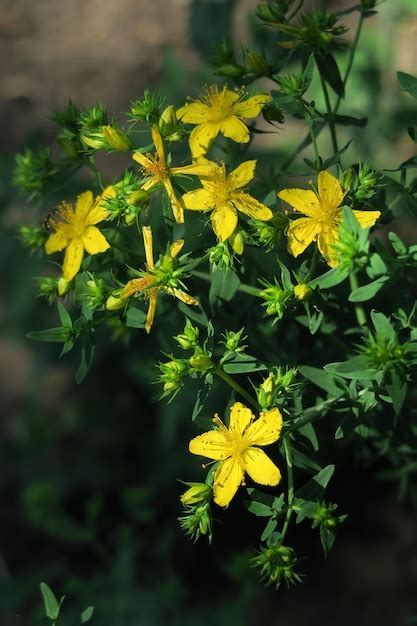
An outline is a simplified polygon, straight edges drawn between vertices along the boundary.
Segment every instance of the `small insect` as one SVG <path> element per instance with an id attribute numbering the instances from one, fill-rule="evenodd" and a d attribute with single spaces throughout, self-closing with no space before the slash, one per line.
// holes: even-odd
<path id="1" fill-rule="evenodd" d="M 57 215 L 59 211 L 57 208 L 54 208 L 49 210 L 46 214 L 44 218 L 43 223 L 45 229 L 49 234 L 53 229 L 53 227 L 50 221 L 57 217 Z"/>

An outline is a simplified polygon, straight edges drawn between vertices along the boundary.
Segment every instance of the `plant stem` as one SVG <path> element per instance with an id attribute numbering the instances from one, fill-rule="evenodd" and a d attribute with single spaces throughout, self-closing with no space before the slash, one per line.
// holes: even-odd
<path id="1" fill-rule="evenodd" d="M 288 21 L 290 21 L 295 17 L 302 7 L 304 3 L 304 0 L 299 0 L 299 2 L 291 14 L 288 18 Z"/>
<path id="2" fill-rule="evenodd" d="M 311 280 L 313 279 L 315 271 L 319 257 L 319 252 L 317 247 L 315 247 L 311 263 L 311 265 L 306 276 L 304 280 L 307 283 Z"/>
<path id="3" fill-rule="evenodd" d="M 361 12 L 354 40 L 351 48 L 347 66 L 344 77 L 343 82 L 345 88 L 352 68 L 354 59 L 361 34 L 364 18 L 362 12 Z M 342 100 L 342 99 L 339 95 L 335 105 L 334 112 L 334 116 L 338 110 Z"/>
<path id="4" fill-rule="evenodd" d="M 359 303 L 355 303 L 355 313 L 357 321 L 360 326 L 363 326 L 367 324 L 366 315 L 363 306 Z M 357 276 L 355 272 L 351 272 L 349 276 L 350 286 L 352 291 L 356 290 L 359 286 Z"/>
<path id="5" fill-rule="evenodd" d="M 89 157 L 89 159 L 85 161 L 86 166 L 91 170 L 95 177 L 98 184 L 101 188 L 103 190 L 106 186 L 100 171 L 98 169 L 94 162 L 93 157 Z"/>
<path id="6" fill-rule="evenodd" d="M 312 141 L 316 159 L 316 164 L 319 166 L 321 162 L 320 156 L 318 150 L 317 141 L 314 129 L 313 122 L 310 122 L 309 125 L 310 130 L 310 134 Z"/>
<path id="7" fill-rule="evenodd" d="M 300 429 L 304 426 L 317 420 L 322 418 L 326 411 L 338 398 L 334 398 L 323 402 L 316 406 L 310 408 L 303 412 L 303 416 L 290 426 L 285 429 L 285 435 L 298 431 Z"/>
<path id="8" fill-rule="evenodd" d="M 240 395 L 253 407 L 258 411 L 260 409 L 259 405 L 255 399 L 248 393 L 229 375 L 220 368 L 216 367 L 213 371 L 216 375 L 229 385 L 230 387 Z"/>
<path id="9" fill-rule="evenodd" d="M 288 483 L 287 488 L 287 507 L 286 516 L 281 533 L 280 541 L 281 545 L 284 540 L 288 530 L 292 514 L 293 514 L 294 487 L 293 480 L 293 471 L 292 452 L 291 447 L 288 435 L 284 439 L 284 447 L 286 459 L 287 471 L 287 479 Z"/>
<path id="10" fill-rule="evenodd" d="M 334 119 L 334 114 L 332 110 L 329 94 L 325 81 L 320 74 L 320 78 L 326 107 L 328 121 L 331 137 L 333 149 L 336 154 L 338 151 L 338 146 L 336 133 Z"/>
<path id="11" fill-rule="evenodd" d="M 242 283 L 238 286 L 238 291 L 239 291 L 255 296 L 259 297 L 262 290 L 252 286 Z M 211 283 L 212 277 L 209 273 L 197 271 L 191 271 L 191 275 L 206 281 Z"/>

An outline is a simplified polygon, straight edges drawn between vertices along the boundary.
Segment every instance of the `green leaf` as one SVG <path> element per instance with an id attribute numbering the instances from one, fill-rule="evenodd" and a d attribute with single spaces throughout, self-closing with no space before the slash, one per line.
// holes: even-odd
<path id="1" fill-rule="evenodd" d="M 62 597 L 59 603 L 58 602 L 55 595 L 49 586 L 44 582 L 40 582 L 40 589 L 43 599 L 44 603 L 45 613 L 48 618 L 52 620 L 56 620 L 58 618 L 62 604 L 64 600 L 65 596 Z"/>
<path id="2" fill-rule="evenodd" d="M 368 359 L 364 356 L 360 355 L 352 358 L 346 361 L 327 364 L 324 369 L 332 374 L 336 374 L 344 378 L 360 380 L 372 380 L 377 377 L 378 371 L 369 367 Z"/>
<path id="3" fill-rule="evenodd" d="M 73 324 L 72 325 L 72 320 L 68 312 L 62 302 L 58 301 L 58 312 L 62 326 L 71 328 Z"/>
<path id="4" fill-rule="evenodd" d="M 126 326 L 134 328 L 138 328 L 141 329 L 145 327 L 146 318 L 147 316 L 145 312 L 140 309 L 136 308 L 137 307 L 130 306 L 126 313 Z"/>
<path id="5" fill-rule="evenodd" d="M 260 363 L 256 358 L 250 355 L 242 354 L 236 354 L 232 360 L 224 363 L 222 367 L 225 372 L 229 374 L 247 373 L 266 370 L 267 368 L 264 364 Z"/>
<path id="6" fill-rule="evenodd" d="M 27 338 L 37 341 L 44 342 L 50 342 L 65 343 L 68 338 L 68 329 L 63 327 L 58 327 L 40 331 L 32 331 L 27 334 Z"/>
<path id="7" fill-rule="evenodd" d="M 305 469 L 309 470 L 318 471 L 322 468 L 312 459 L 308 456 L 298 450 L 292 445 L 292 451 L 293 465 L 301 469 Z"/>
<path id="8" fill-rule="evenodd" d="M 320 527 L 320 537 L 322 546 L 326 557 L 333 546 L 336 538 L 335 532 L 327 528 L 323 524 Z"/>
<path id="9" fill-rule="evenodd" d="M 396 372 L 392 372 L 391 377 L 391 384 L 387 384 L 386 387 L 393 404 L 395 415 L 398 416 L 403 406 L 404 402 L 406 398 L 407 390 L 407 383 L 405 382 L 403 383 L 400 378 Z"/>
<path id="10" fill-rule="evenodd" d="M 77 384 L 81 384 L 87 375 L 89 371 L 93 361 L 95 349 L 94 345 L 89 344 L 82 346 L 81 351 L 81 358 L 80 363 L 75 375 L 75 379 Z"/>
<path id="11" fill-rule="evenodd" d="M 407 73 L 399 71 L 397 73 L 397 77 L 403 91 L 405 91 L 410 94 L 413 98 L 417 99 L 417 78 Z"/>
<path id="12" fill-rule="evenodd" d="M 368 118 L 357 118 L 345 115 L 337 115 L 333 117 L 337 124 L 345 126 L 352 126 L 361 128 L 365 128 L 368 122 Z"/>
<path id="13" fill-rule="evenodd" d="M 263 517 L 269 517 L 274 513 L 271 507 L 263 503 L 251 500 L 244 503 L 246 507 L 250 512 L 256 516 Z"/>
<path id="14" fill-rule="evenodd" d="M 384 314 L 375 310 L 371 310 L 371 318 L 375 328 L 377 335 L 381 338 L 395 340 L 396 338 L 396 334 L 395 330 L 390 321 Z"/>
<path id="15" fill-rule="evenodd" d="M 240 281 L 236 273 L 230 270 L 226 271 L 218 270 L 212 273 L 212 280 L 209 293 L 209 299 L 211 307 L 213 308 L 217 305 L 219 300 L 230 301 L 236 293 L 240 285 Z"/>
<path id="16" fill-rule="evenodd" d="M 81 624 L 85 624 L 86 623 L 90 620 L 93 615 L 94 611 L 94 606 L 89 606 L 82 612 L 81 617 Z"/>
<path id="17" fill-rule="evenodd" d="M 337 63 L 332 54 L 328 53 L 315 53 L 315 60 L 321 76 L 330 86 L 334 90 L 336 94 L 342 98 L 345 96 L 345 91 L 343 83 Z"/>
<path id="18" fill-rule="evenodd" d="M 335 383 L 335 378 L 329 373 L 325 370 L 309 366 L 302 366 L 298 368 L 301 374 L 320 388 L 328 392 L 331 396 L 338 397 L 344 394 L 344 390 L 339 388 Z"/>
<path id="19" fill-rule="evenodd" d="M 179 302 L 178 308 L 186 317 L 195 322 L 203 326 L 207 327 L 209 322 L 208 318 L 204 310 L 201 308 L 189 306 L 182 302 Z"/>
<path id="20" fill-rule="evenodd" d="M 381 277 L 366 285 L 361 286 L 351 292 L 348 299 L 352 302 L 361 302 L 369 300 L 375 296 L 382 288 L 387 281 L 389 280 L 389 276 L 381 276 Z"/>
<path id="21" fill-rule="evenodd" d="M 274 502 L 278 499 L 257 489 L 250 487 L 252 488 L 247 488 L 247 492 L 251 499 L 257 502 L 260 502 L 270 507 L 273 507 Z"/>
<path id="22" fill-rule="evenodd" d="M 340 156 L 345 152 L 346 152 L 350 145 L 352 141 L 352 139 L 350 139 L 344 146 L 329 158 L 325 160 L 323 164 L 321 169 L 327 169 L 331 167 L 333 165 L 339 162 Z"/>
<path id="23" fill-rule="evenodd" d="M 261 536 L 261 541 L 263 542 L 267 541 L 275 530 L 277 526 L 277 522 L 278 523 L 276 519 L 272 517 L 268 522 Z"/>
<path id="24" fill-rule="evenodd" d="M 311 288 L 317 287 L 321 289 L 328 289 L 333 287 L 341 283 L 347 278 L 349 274 L 349 270 L 345 268 L 336 267 L 328 271 L 309 283 L 308 283 Z"/>
<path id="25" fill-rule="evenodd" d="M 407 254 L 407 249 L 405 245 L 396 233 L 392 232 L 388 232 L 388 238 L 393 248 L 397 255 Z"/>
<path id="26" fill-rule="evenodd" d="M 295 496 L 300 499 L 314 502 L 318 500 L 322 499 L 328 484 L 333 475 L 335 469 L 335 465 L 328 465 L 319 472 L 294 494 Z"/>

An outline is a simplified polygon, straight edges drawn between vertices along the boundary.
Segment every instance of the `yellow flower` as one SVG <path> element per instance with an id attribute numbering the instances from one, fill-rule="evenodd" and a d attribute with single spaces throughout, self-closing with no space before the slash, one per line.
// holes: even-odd
<path id="1" fill-rule="evenodd" d="M 159 267 L 155 267 L 153 255 L 153 243 L 151 227 L 147 226 L 142 229 L 144 242 L 147 270 L 143 272 L 141 277 L 130 280 L 123 289 L 120 296 L 123 301 L 138 293 L 145 292 L 149 298 L 147 317 L 145 327 L 147 334 L 151 329 L 155 315 L 158 295 L 159 291 L 163 291 L 175 297 L 181 301 L 189 305 L 198 305 L 199 301 L 180 289 L 159 282 L 158 278 L 158 270 L 161 270 L 162 277 L 165 270 L 168 274 L 173 266 L 173 261 L 179 254 L 184 244 L 184 240 L 177 240 L 171 244 L 169 254 L 162 257 Z"/>
<path id="2" fill-rule="evenodd" d="M 148 191 L 161 183 L 164 187 L 170 201 L 175 219 L 177 223 L 184 223 L 184 218 L 183 207 L 174 190 L 171 180 L 171 176 L 192 174 L 197 175 L 204 175 L 208 170 L 207 165 L 195 164 L 179 167 L 170 167 L 167 162 L 162 138 L 158 126 L 154 125 L 151 129 L 152 138 L 156 149 L 156 155 L 146 154 L 146 155 L 139 152 L 134 152 L 133 159 L 141 165 L 143 175 L 149 177 L 141 187 L 142 190 Z"/>
<path id="3" fill-rule="evenodd" d="M 211 165 L 211 174 L 199 179 L 204 187 L 186 193 L 182 196 L 183 204 L 186 209 L 198 211 L 208 211 L 213 209 L 211 218 L 213 229 L 220 241 L 224 241 L 230 237 L 235 230 L 238 222 L 238 210 L 254 219 L 265 221 L 270 220 L 273 215 L 271 210 L 246 192 L 241 190 L 253 179 L 256 165 L 256 160 L 245 161 L 227 176 L 225 164 L 221 165 L 205 160 L 206 163 Z"/>
<path id="4" fill-rule="evenodd" d="M 250 409 L 237 401 L 231 408 L 229 429 L 228 429 L 216 414 L 213 420 L 215 428 L 192 439 L 189 445 L 190 452 L 219 462 L 214 477 L 213 489 L 214 493 L 214 501 L 220 506 L 227 506 L 231 501 L 240 485 L 243 485 L 245 472 L 256 482 L 262 485 L 276 486 L 282 477 L 278 468 L 258 446 L 270 445 L 278 440 L 282 426 L 282 417 L 280 411 L 276 408 L 261 413 L 259 418 L 255 419 Z"/>
<path id="5" fill-rule="evenodd" d="M 277 193 L 278 197 L 288 203 L 298 211 L 306 216 L 291 222 L 288 231 L 288 250 L 295 257 L 302 253 L 312 242 L 316 240 L 320 252 L 330 266 L 334 268 L 337 264 L 337 260 L 333 246 L 339 240 L 339 227 L 343 219 L 342 203 L 345 195 L 339 182 L 335 177 L 326 171 L 321 171 L 318 177 L 318 192 L 300 189 L 285 189 Z M 372 226 L 381 215 L 380 211 L 364 211 L 354 210 L 353 212 L 360 225 L 364 228 Z"/>
<path id="6" fill-rule="evenodd" d="M 61 250 L 66 249 L 63 266 L 63 278 L 67 281 L 71 281 L 79 271 L 85 251 L 91 255 L 106 251 L 110 246 L 105 237 L 96 226 L 108 216 L 108 211 L 103 208 L 101 202 L 106 193 L 106 189 L 101 196 L 95 200 L 91 191 L 86 191 L 78 196 L 74 210 L 70 203 L 63 202 L 48 220 L 48 224 L 54 232 L 50 235 L 45 244 L 45 250 L 48 255 Z"/>
<path id="7" fill-rule="evenodd" d="M 257 117 L 265 104 L 271 101 L 271 96 L 264 94 L 257 95 L 244 100 L 245 91 L 231 91 L 225 85 L 220 93 L 216 84 L 206 88 L 206 93 L 194 102 L 186 104 L 177 110 L 177 117 L 183 122 L 197 125 L 190 135 L 190 146 L 193 157 L 196 158 L 205 155 L 214 140 L 220 132 L 225 136 L 239 143 L 247 143 L 250 139 L 250 134 L 246 125 L 242 120 Z"/>

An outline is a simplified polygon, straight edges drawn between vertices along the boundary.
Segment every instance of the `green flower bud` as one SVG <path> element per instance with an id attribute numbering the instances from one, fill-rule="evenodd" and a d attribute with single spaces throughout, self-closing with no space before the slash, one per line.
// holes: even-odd
<path id="1" fill-rule="evenodd" d="M 277 2 L 271 2 L 258 4 L 255 11 L 257 16 L 262 20 L 266 22 L 272 23 L 281 22 L 285 20 L 285 15 L 291 3 L 291 0 L 282 0 Z"/>
<path id="2" fill-rule="evenodd" d="M 269 122 L 276 122 L 280 124 L 284 123 L 285 117 L 283 109 L 278 105 L 274 103 L 269 103 L 264 106 L 262 110 L 262 114 L 265 120 Z"/>
<path id="3" fill-rule="evenodd" d="M 131 142 L 127 134 L 109 125 L 106 125 L 101 127 L 102 134 L 105 141 L 110 148 L 117 151 L 129 151 L 131 148 Z"/>
<path id="4" fill-rule="evenodd" d="M 255 74 L 259 76 L 263 76 L 269 73 L 269 65 L 266 60 L 263 56 L 255 52 L 248 52 L 247 57 L 249 67 L 251 71 Z"/>
<path id="5" fill-rule="evenodd" d="M 196 370 L 201 372 L 209 370 L 213 367 L 213 363 L 209 355 L 203 352 L 198 354 L 194 354 L 189 360 L 189 365 Z"/>
<path id="6" fill-rule="evenodd" d="M 57 141 L 61 149 L 66 156 L 71 159 L 78 159 L 78 148 L 76 142 L 75 142 L 63 134 L 57 137 Z"/>
<path id="7" fill-rule="evenodd" d="M 163 137 L 173 134 L 178 124 L 175 108 L 173 105 L 168 105 L 162 113 L 160 117 L 159 124 L 159 128 Z"/>
<path id="8" fill-rule="evenodd" d="M 129 204 L 136 206 L 142 206 L 148 203 L 150 196 L 149 192 L 146 191 L 141 189 L 138 189 L 129 194 L 128 199 Z"/>
<path id="9" fill-rule="evenodd" d="M 230 245 L 235 253 L 242 256 L 244 250 L 245 242 L 244 232 L 240 229 L 236 229 L 229 238 Z"/>
<path id="10" fill-rule="evenodd" d="M 301 284 L 294 286 L 294 294 L 295 298 L 301 301 L 305 301 L 309 299 L 311 296 L 313 292 L 311 288 L 306 284 L 301 283 Z"/>
<path id="11" fill-rule="evenodd" d="M 180 334 L 174 337 L 181 348 L 185 350 L 195 349 L 198 341 L 199 333 L 199 329 L 193 325 L 187 318 L 185 327 L 183 333 Z"/>
<path id="12" fill-rule="evenodd" d="M 244 329 L 243 327 L 239 332 L 230 331 L 226 331 L 224 338 L 225 338 L 224 344 L 227 349 L 232 352 L 238 353 L 242 353 L 246 349 L 247 345 L 241 345 L 241 342 L 248 338 L 244 335 L 243 337 Z"/>
<path id="13" fill-rule="evenodd" d="M 19 237 L 24 247 L 35 249 L 38 248 L 43 248 L 48 235 L 44 227 L 32 227 L 23 225 L 18 228 Z"/>
<path id="14" fill-rule="evenodd" d="M 261 578 L 268 585 L 273 584 L 277 589 L 283 581 L 288 586 L 302 581 L 300 575 L 294 571 L 297 561 L 294 550 L 286 546 L 272 544 L 267 547 L 261 547 L 258 555 L 251 560 L 251 564 L 259 570 Z"/>
<path id="15" fill-rule="evenodd" d="M 245 68 L 238 64 L 226 64 L 228 65 L 223 65 L 217 68 L 216 73 L 217 75 L 235 79 L 241 78 L 245 73 Z"/>
<path id="16" fill-rule="evenodd" d="M 65 295 L 69 290 L 71 285 L 71 281 L 69 281 L 63 277 L 60 277 L 58 281 L 57 287 L 58 289 L 58 295 L 61 296 Z"/>
<path id="17" fill-rule="evenodd" d="M 208 502 L 198 506 L 188 506 L 184 515 L 179 518 L 180 525 L 183 531 L 195 541 L 197 541 L 201 535 L 207 536 L 210 543 L 212 538 L 212 515 L 210 505 Z"/>
<path id="18" fill-rule="evenodd" d="M 46 299 L 51 305 L 55 300 L 58 294 L 58 279 L 53 277 L 36 277 L 35 280 L 37 284 L 37 295 Z"/>
<path id="19" fill-rule="evenodd" d="M 121 297 L 121 290 L 117 290 L 111 295 L 107 298 L 105 305 L 106 310 L 111 311 L 116 311 L 122 309 L 126 304 L 126 300 Z"/>
<path id="20" fill-rule="evenodd" d="M 192 483 L 188 490 L 183 493 L 180 498 L 181 502 L 184 506 L 189 506 L 209 501 L 212 496 L 212 488 L 208 484 L 204 483 Z"/>

